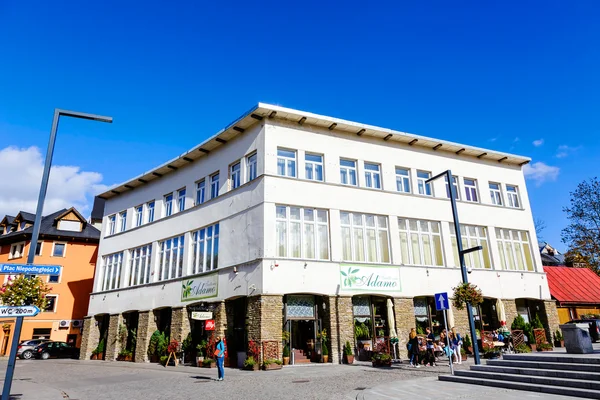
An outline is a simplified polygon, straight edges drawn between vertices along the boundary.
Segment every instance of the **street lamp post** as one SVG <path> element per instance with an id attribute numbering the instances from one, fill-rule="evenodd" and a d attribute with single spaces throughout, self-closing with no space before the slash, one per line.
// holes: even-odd
<path id="1" fill-rule="evenodd" d="M 45 162 L 39 194 L 32 234 L 28 253 L 27 264 L 33 264 L 39 235 L 44 203 L 46 195 L 56 137 L 60 117 L 63 116 L 112 123 L 112 117 L 103 116 L 60 109 L 55 109 Z M 23 317 L 17 317 L 14 330 L 10 354 L 6 372 L 2 394 L 2 400 L 7 400 L 9 399 L 16 360 L 17 349 L 23 324 Z"/>
<path id="2" fill-rule="evenodd" d="M 447 179 L 452 210 L 453 215 L 454 227 L 456 233 L 457 245 L 463 283 L 468 283 L 468 275 L 465 263 L 465 254 L 483 249 L 479 246 L 463 250 L 459 219 L 458 214 L 456 200 L 456 195 L 453 189 L 451 170 L 447 170 L 427 180 L 426 183 L 429 183 L 443 176 Z M 473 347 L 474 356 L 476 365 L 480 364 L 480 359 L 472 308 L 470 303 L 466 303 L 467 312 L 468 314 L 469 324 Z"/>

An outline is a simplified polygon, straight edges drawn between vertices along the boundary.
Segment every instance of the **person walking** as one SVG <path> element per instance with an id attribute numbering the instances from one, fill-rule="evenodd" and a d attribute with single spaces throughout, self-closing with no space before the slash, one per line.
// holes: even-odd
<path id="1" fill-rule="evenodd" d="M 225 345 L 223 341 L 220 336 L 217 336 L 216 341 L 216 346 L 215 353 L 218 372 L 218 381 L 224 381 L 224 363 L 225 349 Z"/>
<path id="2" fill-rule="evenodd" d="M 419 368 L 418 360 L 419 356 L 419 344 L 416 329 L 412 328 L 409 334 L 409 341 L 407 345 L 410 358 L 410 366 L 417 368 Z"/>
<path id="3" fill-rule="evenodd" d="M 435 362 L 434 345 L 435 337 L 434 335 L 429 327 L 427 327 L 426 330 L 426 354 L 427 356 L 425 361 L 425 365 L 436 366 Z"/>
<path id="4" fill-rule="evenodd" d="M 463 344 L 463 340 L 460 334 L 461 333 L 456 332 L 456 331 L 455 327 L 452 327 L 451 330 L 453 337 L 453 342 L 457 356 L 458 365 L 462 363 L 462 358 L 461 349 Z"/>

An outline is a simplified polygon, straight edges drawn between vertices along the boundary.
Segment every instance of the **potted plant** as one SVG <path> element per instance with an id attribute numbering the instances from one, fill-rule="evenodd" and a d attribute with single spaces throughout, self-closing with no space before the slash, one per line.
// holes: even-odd
<path id="1" fill-rule="evenodd" d="M 531 348 L 524 343 L 521 343 L 514 348 L 515 353 L 531 353 Z"/>
<path id="2" fill-rule="evenodd" d="M 196 362 L 197 360 L 197 367 L 201 367 L 204 360 L 207 345 L 207 341 L 206 340 L 202 340 L 196 347 L 197 353 Z"/>
<path id="3" fill-rule="evenodd" d="M 472 306 L 476 306 L 483 302 L 483 298 L 481 290 L 477 288 L 477 286 L 471 283 L 460 283 L 455 287 L 453 289 L 453 298 L 452 302 L 455 308 L 462 311 L 465 307 L 466 303 L 468 303 Z"/>
<path id="4" fill-rule="evenodd" d="M 372 366 L 375 367 L 391 367 L 391 363 L 392 359 L 391 355 L 386 353 L 376 353 L 372 358 Z"/>
<path id="5" fill-rule="evenodd" d="M 117 361 L 132 361 L 132 357 L 133 357 L 132 351 L 126 349 L 122 349 L 118 354 Z"/>
<path id="6" fill-rule="evenodd" d="M 160 333 L 161 332 L 157 330 L 155 331 L 154 331 L 150 338 L 147 351 L 148 357 L 149 357 L 151 362 L 157 362 L 157 357 L 156 353 L 157 349 L 157 344 L 159 339 Z"/>
<path id="7" fill-rule="evenodd" d="M 161 355 L 159 361 L 161 365 L 166 366 L 168 360 L 168 356 L 164 355 L 162 357 Z"/>
<path id="8" fill-rule="evenodd" d="M 248 370 L 257 371 L 258 371 L 259 367 L 259 365 L 257 361 L 255 360 L 253 356 L 248 356 L 244 362 L 244 369 Z"/>
<path id="9" fill-rule="evenodd" d="M 561 331 L 557 329 L 554 335 L 554 345 L 557 347 L 564 347 L 564 338 Z"/>
<path id="10" fill-rule="evenodd" d="M 324 363 L 328 363 L 328 357 L 329 355 L 327 342 L 325 340 L 322 345 L 322 351 L 323 361 Z"/>
<path id="11" fill-rule="evenodd" d="M 157 358 L 163 355 L 165 355 L 168 347 L 168 337 L 163 333 L 165 332 L 160 332 L 156 346 L 156 352 Z"/>
<path id="12" fill-rule="evenodd" d="M 203 364 L 202 364 L 204 368 L 216 368 L 216 360 L 215 360 L 211 358 L 206 358 L 203 360 Z"/>
<path id="13" fill-rule="evenodd" d="M 489 359 L 496 359 L 500 357 L 500 352 L 496 349 L 492 347 L 488 348 L 486 348 L 482 351 L 484 351 L 484 358 Z"/>
<path id="14" fill-rule="evenodd" d="M 462 347 L 460 348 L 461 356 L 461 360 L 463 361 L 467 361 L 467 354 L 466 350 Z"/>
<path id="15" fill-rule="evenodd" d="M 281 369 L 282 367 L 282 362 L 281 360 L 273 359 L 265 359 L 263 363 L 263 370 L 267 371 L 270 370 L 274 370 Z"/>
<path id="16" fill-rule="evenodd" d="M 551 351 L 553 350 L 553 346 L 551 344 L 547 343 L 540 343 L 537 347 L 538 351 Z"/>
<path id="17" fill-rule="evenodd" d="M 321 348 L 322 362 L 327 363 L 328 361 L 328 354 L 329 356 L 327 345 L 327 332 L 324 328 L 321 332 L 317 332 L 317 340 L 319 340 L 321 345 Z"/>
<path id="18" fill-rule="evenodd" d="M 465 334 L 463 341 L 463 348 L 466 348 L 469 354 L 473 354 L 472 342 L 468 334 Z"/>
<path id="19" fill-rule="evenodd" d="M 282 352 L 283 356 L 283 365 L 287 365 L 289 364 L 290 356 L 290 351 L 289 346 L 287 343 L 284 347 Z"/>
<path id="20" fill-rule="evenodd" d="M 106 339 L 102 338 L 99 343 L 97 347 L 92 351 L 92 355 L 91 359 L 94 360 L 102 360 L 102 358 L 105 348 L 105 340 Z"/>
<path id="21" fill-rule="evenodd" d="M 346 342 L 343 349 L 344 355 L 344 362 L 347 364 L 353 364 L 354 360 L 354 354 L 353 356 L 352 348 L 349 341 L 346 341 Z"/>

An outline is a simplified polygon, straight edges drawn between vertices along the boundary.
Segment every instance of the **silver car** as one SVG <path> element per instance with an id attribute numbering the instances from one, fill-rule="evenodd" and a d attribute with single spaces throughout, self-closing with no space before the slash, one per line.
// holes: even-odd
<path id="1" fill-rule="evenodd" d="M 44 343 L 52 341 L 48 339 L 33 339 L 31 340 L 27 340 L 22 342 L 18 345 L 17 352 L 17 357 L 27 360 L 33 358 L 34 354 L 33 353 L 34 348 L 39 345 Z"/>

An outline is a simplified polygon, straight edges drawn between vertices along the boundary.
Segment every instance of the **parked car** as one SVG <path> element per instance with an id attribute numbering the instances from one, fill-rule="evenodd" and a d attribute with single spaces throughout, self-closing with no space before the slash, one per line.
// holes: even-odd
<path id="1" fill-rule="evenodd" d="M 17 356 L 22 359 L 27 359 L 25 360 L 31 359 L 34 355 L 33 350 L 39 345 L 43 343 L 50 342 L 50 339 L 34 339 L 28 340 L 22 342 L 18 345 L 17 352 Z"/>
<path id="2" fill-rule="evenodd" d="M 35 348 L 34 353 L 35 357 L 41 359 L 45 360 L 51 358 L 79 358 L 79 354 L 80 350 L 78 348 L 71 346 L 64 342 L 53 342 L 42 343 Z"/>
<path id="3" fill-rule="evenodd" d="M 589 325 L 589 331 L 592 342 L 596 342 L 600 341 L 600 319 L 581 319 L 579 320 L 573 320 L 568 322 L 569 324 L 574 323 L 588 323 Z"/>

